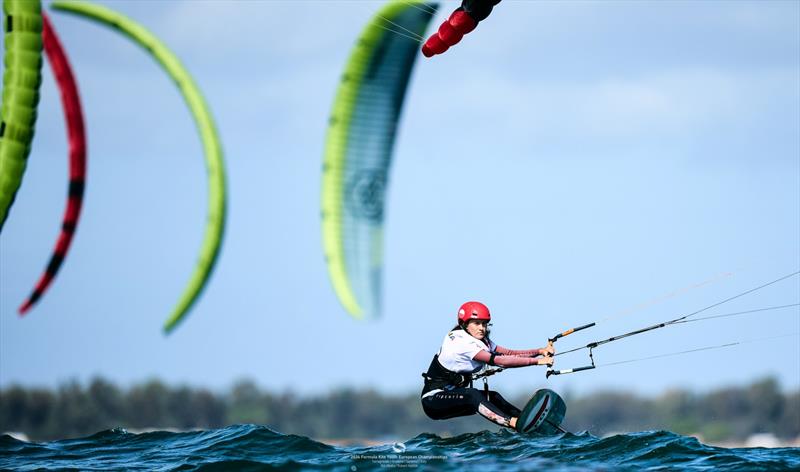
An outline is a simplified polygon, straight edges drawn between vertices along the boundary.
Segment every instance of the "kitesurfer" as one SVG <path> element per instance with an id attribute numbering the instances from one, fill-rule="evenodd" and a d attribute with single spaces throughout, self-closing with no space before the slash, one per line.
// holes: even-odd
<path id="1" fill-rule="evenodd" d="M 537 365 L 552 365 L 555 352 L 551 343 L 541 349 L 513 350 L 498 345 L 489 339 L 491 315 L 487 306 L 480 302 L 470 301 L 463 304 L 458 311 L 457 324 L 445 337 L 440 350 L 433 358 L 427 372 L 423 374 L 425 381 L 421 396 L 422 407 L 428 417 L 438 420 L 470 415 L 477 413 L 498 425 L 514 428 L 521 411 L 496 392 L 488 389 L 480 390 L 472 387 L 472 376 L 487 365 L 509 368 Z"/>

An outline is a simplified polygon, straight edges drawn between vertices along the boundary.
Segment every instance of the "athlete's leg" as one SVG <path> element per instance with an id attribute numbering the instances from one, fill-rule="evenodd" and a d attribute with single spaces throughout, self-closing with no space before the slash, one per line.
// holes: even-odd
<path id="1" fill-rule="evenodd" d="M 489 391 L 489 401 L 495 405 L 503 412 L 509 416 L 513 417 L 517 417 L 521 414 L 521 410 L 503 398 L 498 392 L 494 391 Z"/>
<path id="2" fill-rule="evenodd" d="M 501 426 L 512 428 L 515 422 L 512 417 L 503 412 L 495 405 L 485 400 L 479 403 L 478 413 L 490 421 Z"/>
<path id="3" fill-rule="evenodd" d="M 437 393 L 431 396 L 422 399 L 423 410 L 431 419 L 447 419 L 455 417 L 471 415 L 477 413 L 496 424 L 507 427 L 511 427 L 511 416 L 504 412 L 496 405 L 489 401 L 481 390 L 473 388 L 458 388 L 451 390 Z"/>
<path id="4" fill-rule="evenodd" d="M 513 417 L 498 406 L 498 405 L 491 401 L 491 395 L 488 399 L 485 391 L 474 389 L 470 389 L 473 391 L 472 394 L 478 401 L 478 413 L 485 418 L 494 423 L 506 427 L 513 427 L 514 421 Z"/>

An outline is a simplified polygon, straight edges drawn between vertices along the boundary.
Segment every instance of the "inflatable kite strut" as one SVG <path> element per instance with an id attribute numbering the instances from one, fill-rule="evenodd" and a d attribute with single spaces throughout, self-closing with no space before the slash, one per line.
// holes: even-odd
<path id="1" fill-rule="evenodd" d="M 77 227 L 82 207 L 86 176 L 86 141 L 83 114 L 76 82 L 66 55 L 47 15 L 42 12 L 43 28 L 42 34 L 44 49 L 59 88 L 67 127 L 69 150 L 69 182 L 67 204 L 62 221 L 62 229 L 53 252 L 46 268 L 28 299 L 20 306 L 19 311 L 22 316 L 39 300 L 54 279 L 66 256 Z"/>
<path id="2" fill-rule="evenodd" d="M 204 151 L 208 176 L 209 199 L 207 221 L 204 238 L 198 262 L 187 286 L 177 305 L 165 323 L 164 328 L 165 333 L 170 333 L 185 316 L 196 301 L 207 283 L 219 253 L 224 229 L 226 210 L 226 189 L 223 156 L 217 133 L 209 110 L 197 87 L 191 77 L 174 54 L 151 33 L 142 26 L 127 17 L 107 8 L 85 2 L 74 2 L 56 1 L 51 5 L 54 9 L 81 16 L 112 28 L 127 36 L 146 50 L 162 66 L 178 87 L 193 116 L 200 134 Z"/>

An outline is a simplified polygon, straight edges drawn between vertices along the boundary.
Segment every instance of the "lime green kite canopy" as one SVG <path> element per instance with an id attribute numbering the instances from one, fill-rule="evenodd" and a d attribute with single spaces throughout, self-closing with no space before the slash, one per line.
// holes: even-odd
<path id="1" fill-rule="evenodd" d="M 364 29 L 351 53 L 335 98 L 326 141 L 321 192 L 323 245 L 330 278 L 335 291 L 344 308 L 356 319 L 374 318 L 380 314 L 383 245 L 384 198 L 398 122 L 411 72 L 419 51 L 420 40 L 437 6 L 419 1 L 392 1 L 383 7 Z"/>
<path id="2" fill-rule="evenodd" d="M 1 231 L 22 181 L 34 133 L 41 81 L 42 51 L 43 47 L 41 5 L 39 0 L 3 0 L 4 20 L 4 65 L 2 103 L 0 115 L 0 231 Z"/>

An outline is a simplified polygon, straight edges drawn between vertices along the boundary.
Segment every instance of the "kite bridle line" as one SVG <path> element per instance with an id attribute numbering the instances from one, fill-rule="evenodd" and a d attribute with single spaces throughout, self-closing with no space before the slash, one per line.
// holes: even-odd
<path id="1" fill-rule="evenodd" d="M 689 318 L 713 308 L 764 288 L 784 280 L 800 274 L 799 270 L 754 288 L 750 289 L 686 315 L 670 320 L 625 333 L 602 340 L 592 342 L 584 346 L 557 353 L 556 356 L 565 354 L 585 349 L 589 349 L 589 356 L 591 364 L 580 367 L 558 370 L 548 369 L 546 373 L 546 379 L 553 375 L 560 375 L 594 369 L 597 367 L 593 357 L 593 349 L 605 344 L 639 334 L 676 324 L 700 320 L 686 320 Z M 548 340 L 548 344 L 551 345 L 557 340 L 573 333 L 596 325 L 596 323 L 592 323 L 565 331 Z M 781 306 L 736 313 L 704 318 L 707 319 L 725 316 L 729 316 L 760 311 L 797 306 L 797 304 Z M 734 344 L 719 346 L 715 346 L 710 348 L 726 347 Z"/>
<path id="2" fill-rule="evenodd" d="M 401 25 L 382 15 L 378 14 L 379 18 L 384 21 L 385 25 L 376 24 L 376 26 L 389 32 L 416 42 L 421 43 L 425 40 L 425 37 Z M 410 7 L 432 15 L 435 15 L 437 11 L 437 7 L 428 4 L 420 1 L 401 1 L 400 3 L 404 4 Z"/>
<path id="3" fill-rule="evenodd" d="M 561 373 L 570 373 L 602 367 L 606 367 L 655 359 L 703 351 L 720 349 L 750 343 L 790 337 L 800 336 L 800 332 L 796 332 L 763 338 L 736 341 L 723 344 L 708 346 L 649 356 L 612 362 L 604 364 L 562 370 Z M 493 369 L 488 369 L 478 374 L 473 375 L 473 379 L 484 378 L 504 371 L 504 368 L 500 367 Z M 800 304 L 790 305 L 797 306 Z"/>
<path id="4" fill-rule="evenodd" d="M 598 323 L 603 322 L 626 315 L 661 302 L 687 291 L 705 286 L 722 278 L 730 276 L 734 274 L 730 272 L 725 272 L 708 279 L 699 283 L 678 289 L 654 299 L 625 310 L 620 313 L 606 317 L 598 321 L 567 330 L 548 339 L 548 345 L 552 345 L 556 340 L 574 333 L 594 326 Z M 738 315 L 760 311 L 770 310 L 800 305 L 800 304 L 793 304 L 776 307 L 772 307 L 709 317 L 685 321 L 682 321 L 682 323 L 707 319 Z M 472 377 L 477 378 L 487 377 L 503 371 L 502 367 L 494 369 L 488 369 L 479 374 Z M 561 353 L 562 354 L 573 351 L 584 348 L 583 347 Z"/>
<path id="5" fill-rule="evenodd" d="M 796 335 L 799 333 L 755 340 L 741 341 L 719 345 L 709 346 L 660 355 L 622 361 L 599 365 L 594 364 L 593 349 L 604 344 L 631 336 L 671 325 L 718 318 L 733 316 L 800 306 L 800 303 L 789 304 L 756 309 L 692 319 L 688 318 L 730 301 L 786 279 L 800 274 L 800 270 L 746 291 L 681 317 L 619 335 L 600 341 L 593 342 L 583 346 L 555 354 L 556 356 L 578 351 L 584 349 L 589 349 L 590 365 L 568 369 L 557 370 L 549 369 L 546 374 L 546 379 L 551 376 L 577 372 L 594 369 L 598 367 L 608 366 L 688 353 L 714 349 L 719 349 L 745 343 Z M 595 326 L 598 323 L 594 322 L 567 330 L 548 339 L 548 344 L 552 344 L 559 339 L 579 331 Z M 473 379 L 485 379 L 490 376 L 503 372 L 503 366 L 491 369 L 487 369 L 477 374 L 473 375 Z"/>
<path id="6" fill-rule="evenodd" d="M 726 272 L 708 279 L 702 282 L 678 289 L 654 299 L 625 310 L 615 315 L 608 316 L 600 320 L 568 330 L 558 334 L 553 337 L 548 339 L 548 345 L 552 346 L 555 341 L 566 336 L 578 331 L 592 327 L 599 323 L 605 322 L 638 311 L 676 296 L 687 291 L 705 286 L 718 280 L 723 277 L 728 277 L 734 274 L 731 272 Z"/>

